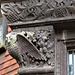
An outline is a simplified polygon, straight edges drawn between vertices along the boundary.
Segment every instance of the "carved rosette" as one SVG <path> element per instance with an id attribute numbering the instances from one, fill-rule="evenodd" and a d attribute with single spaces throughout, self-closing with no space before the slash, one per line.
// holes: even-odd
<path id="1" fill-rule="evenodd" d="M 70 16 L 75 15 L 75 1 L 73 0 L 23 0 L 25 1 L 18 2 L 2 3 L 2 11 L 4 15 L 10 24 L 11 23 L 12 23 L 20 21 L 24 22 L 27 21 L 32 21 L 42 19 L 51 18 L 52 19 L 57 18 L 66 17 Z"/>

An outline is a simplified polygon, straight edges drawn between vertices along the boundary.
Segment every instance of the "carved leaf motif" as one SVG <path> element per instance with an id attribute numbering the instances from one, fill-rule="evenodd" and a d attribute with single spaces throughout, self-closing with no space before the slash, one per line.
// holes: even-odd
<path id="1" fill-rule="evenodd" d="M 24 36 L 20 35 L 17 35 L 18 42 L 18 46 L 22 54 L 26 54 L 32 57 L 33 58 L 35 58 L 37 60 L 46 60 L 46 58 L 44 58 L 44 57 L 37 49 L 30 41 L 29 43 L 29 39 L 28 41 Z"/>

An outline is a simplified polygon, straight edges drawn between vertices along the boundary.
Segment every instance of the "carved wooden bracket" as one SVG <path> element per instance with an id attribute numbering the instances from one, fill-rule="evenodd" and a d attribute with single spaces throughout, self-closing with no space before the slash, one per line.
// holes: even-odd
<path id="1" fill-rule="evenodd" d="M 19 33 L 20 30 L 17 29 L 16 32 L 11 32 L 13 33 L 6 35 L 8 36 L 8 40 L 7 47 L 10 55 L 16 59 L 20 67 L 20 70 L 17 72 L 24 74 L 22 73 L 26 74 L 32 72 L 32 73 L 36 72 L 40 73 L 44 73 L 44 71 L 49 73 L 53 73 L 54 71 L 54 65 L 55 61 L 54 63 L 55 57 L 55 40 L 54 31 L 52 26 L 45 26 L 41 27 L 37 27 L 29 28 L 24 28 L 23 32 L 21 29 L 22 32 Z M 15 38 L 16 37 L 16 39 L 14 42 L 13 37 Z M 16 33 L 16 36 L 15 35 Z"/>

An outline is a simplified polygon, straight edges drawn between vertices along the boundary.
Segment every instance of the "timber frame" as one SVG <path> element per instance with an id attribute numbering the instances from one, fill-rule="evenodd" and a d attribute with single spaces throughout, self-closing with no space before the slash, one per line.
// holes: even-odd
<path id="1" fill-rule="evenodd" d="M 52 50 L 53 53 L 50 54 L 54 55 L 53 54 L 55 55 L 51 58 L 51 64 L 53 63 L 54 65 L 49 65 L 50 66 L 45 68 L 47 68 L 46 70 L 43 68 L 44 64 L 40 67 L 36 68 L 37 66 L 37 64 L 33 65 L 32 64 L 28 62 L 30 66 L 29 65 L 27 69 L 26 66 L 24 64 L 25 61 L 23 61 L 20 59 L 18 62 L 18 58 L 14 57 L 13 52 L 9 50 L 13 50 L 13 49 L 10 44 L 7 47 L 10 54 L 12 56 L 16 59 L 21 68 L 18 71 L 19 74 L 21 75 L 25 74 L 29 75 L 30 73 L 34 75 L 36 74 L 41 75 L 69 75 L 67 74 L 68 72 L 68 67 L 67 69 L 68 63 L 68 50 L 73 49 L 75 49 L 75 43 L 74 45 L 75 41 L 75 29 L 74 31 L 75 27 L 75 1 L 73 0 L 69 1 L 71 0 L 42 0 L 42 2 L 39 0 L 25 0 L 17 2 L 18 0 L 14 2 L 13 0 L 11 1 L 2 2 L 2 12 L 4 17 L 5 17 L 8 24 L 11 28 L 12 28 L 13 32 L 21 32 L 23 31 L 34 32 L 35 36 L 32 38 L 38 37 L 36 36 L 38 33 L 36 35 L 36 32 L 40 31 L 40 33 L 38 34 L 42 35 L 44 32 L 44 36 L 46 35 L 45 32 L 47 32 L 47 34 L 50 34 L 50 39 L 48 35 L 47 37 L 48 37 L 50 41 L 48 42 L 51 42 L 52 46 L 49 50 Z M 20 47 L 20 50 L 16 49 L 19 51 L 21 51 L 18 53 L 21 53 L 22 49 Z M 29 3 L 28 5 L 26 4 L 25 6 L 26 1 L 30 2 Z M 35 57 L 36 60 L 37 58 L 32 53 L 30 54 Z M 53 31 L 49 33 L 48 33 L 47 30 Z M 17 44 L 16 42 L 17 47 L 19 42 L 17 40 Z M 47 61 L 46 61 L 45 63 L 47 67 L 47 64 L 48 66 Z M 19 43 L 23 43 L 24 44 L 23 40 Z M 19 54 L 19 55 L 16 56 L 19 57 L 20 57 L 21 54 Z M 22 66 L 22 62 L 23 62 L 23 68 L 20 66 Z M 42 47 L 39 44 L 40 48 Z M 48 51 L 48 47 L 46 47 L 47 49 Z M 16 50 L 15 54 L 17 52 Z M 46 56 L 45 54 L 44 58 Z M 50 58 L 46 59 L 48 60 Z M 51 46 L 50 44 L 49 47 Z M 53 43 L 54 41 L 54 45 Z M 15 49 L 17 48 L 13 48 Z M 34 69 L 33 67 L 34 65 Z M 42 32 L 43 30 L 43 33 Z M 41 40 L 41 37 L 40 38 Z M 23 57 L 22 58 L 23 60 Z M 52 68 L 49 68 L 50 67 Z"/>

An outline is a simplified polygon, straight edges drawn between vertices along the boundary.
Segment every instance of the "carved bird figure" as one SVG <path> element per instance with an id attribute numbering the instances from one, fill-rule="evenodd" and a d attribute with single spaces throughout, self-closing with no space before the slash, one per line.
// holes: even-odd
<path id="1" fill-rule="evenodd" d="M 47 59 L 43 56 L 45 55 L 42 55 L 36 47 L 37 46 L 33 46 L 35 45 L 25 37 L 25 32 L 20 33 L 12 32 L 12 33 L 7 35 L 6 38 L 7 36 L 7 48 L 10 55 L 17 60 L 17 61 L 20 66 L 21 67 L 25 66 L 30 63 L 30 59 L 35 59 L 36 61 L 40 60 L 38 61 L 45 60 Z M 33 36 L 31 35 L 33 34 L 29 35 L 29 36 Z M 29 57 L 29 58 L 28 59 L 28 57 Z"/>

